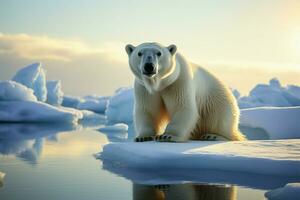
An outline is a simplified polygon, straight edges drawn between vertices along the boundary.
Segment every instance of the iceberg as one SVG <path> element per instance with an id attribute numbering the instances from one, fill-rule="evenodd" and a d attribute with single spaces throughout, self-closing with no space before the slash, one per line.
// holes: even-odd
<path id="1" fill-rule="evenodd" d="M 288 93 L 300 99 L 300 87 L 295 85 L 288 85 L 286 89 Z"/>
<path id="2" fill-rule="evenodd" d="M 238 99 L 240 98 L 240 92 L 239 91 L 235 89 L 231 89 L 232 92 L 235 98 Z"/>
<path id="3" fill-rule="evenodd" d="M 129 139 L 128 136 L 129 136 L 128 131 L 128 125 L 120 123 L 119 124 L 111 125 L 111 126 L 109 125 L 99 128 L 98 131 L 106 135 L 109 141 L 114 142 L 123 142 Z"/>
<path id="4" fill-rule="evenodd" d="M 51 105 L 60 106 L 62 104 L 63 100 L 63 95 L 64 95 L 61 88 L 61 82 L 59 81 L 47 81 L 46 85 L 47 87 L 47 100 L 46 102 Z"/>
<path id="5" fill-rule="evenodd" d="M 133 112 L 134 100 L 133 89 L 131 88 L 121 88 L 117 90 L 113 96 L 109 98 L 108 104 L 105 113 L 107 117 L 108 124 L 125 123 L 129 123 L 133 121 Z"/>
<path id="6" fill-rule="evenodd" d="M 265 197 L 269 199 L 270 200 L 295 200 L 299 199 L 300 195 L 300 183 L 288 183 L 283 187 L 272 190 L 265 193 Z"/>
<path id="7" fill-rule="evenodd" d="M 292 140 L 273 140 L 224 142 L 220 141 L 196 141 L 185 143 L 169 143 L 149 142 L 137 143 L 133 142 L 111 143 L 104 146 L 103 151 L 98 156 L 104 162 L 119 166 L 122 168 L 131 168 L 137 170 L 148 171 L 146 170 L 155 171 L 184 170 L 206 170 L 204 169 L 226 171 L 265 175 L 285 176 L 289 176 L 300 179 L 300 139 Z"/>
<path id="8" fill-rule="evenodd" d="M 128 125 L 120 123 L 118 124 L 117 124 L 110 126 L 105 126 L 101 128 L 99 128 L 99 131 L 102 132 L 127 132 L 128 130 Z"/>
<path id="9" fill-rule="evenodd" d="M 77 107 L 81 100 L 82 99 L 78 97 L 68 96 L 69 95 L 64 95 L 63 99 L 62 106 L 67 107 L 73 108 L 77 108 Z"/>
<path id="10" fill-rule="evenodd" d="M 95 113 L 91 111 L 87 110 L 80 110 L 81 113 L 82 111 L 83 117 L 83 118 L 79 120 L 79 123 L 84 127 L 90 127 L 97 128 L 106 123 L 106 117 L 104 115 Z"/>
<path id="11" fill-rule="evenodd" d="M 248 108 L 268 106 L 286 107 L 295 106 L 300 106 L 300 91 L 299 87 L 295 86 L 291 86 L 283 87 L 282 86 L 277 78 L 274 78 L 269 81 L 269 84 L 259 84 L 254 87 L 250 92 L 248 96 L 241 97 L 238 99 L 238 103 L 240 108 Z"/>
<path id="12" fill-rule="evenodd" d="M 40 63 L 34 63 L 19 70 L 16 74 L 12 79 L 14 81 L 22 84 L 28 87 L 29 88 L 33 89 L 35 95 L 39 101 L 41 101 L 45 102 L 47 98 L 46 78 L 45 72 Z"/>
<path id="13" fill-rule="evenodd" d="M 79 111 L 74 109 L 61 107 L 55 107 L 48 104 L 42 102 L 20 101 L 0 101 L 0 121 L 3 122 L 46 122 L 69 123 L 77 123 L 78 120 L 83 118 L 83 114 Z"/>
<path id="14" fill-rule="evenodd" d="M 78 103 L 76 108 L 80 110 L 89 110 L 98 113 L 104 114 L 105 112 L 105 111 L 109 97 L 105 97 L 91 96 L 87 96 L 83 98 L 78 102 Z"/>
<path id="15" fill-rule="evenodd" d="M 0 101 L 37 101 L 37 99 L 35 95 L 33 90 L 21 84 L 14 81 L 3 81 L 1 82 L 0 83 Z"/>
<path id="16" fill-rule="evenodd" d="M 66 107 L 69 107 L 81 110 L 87 110 L 95 112 L 100 114 L 104 114 L 105 112 L 109 97 L 101 97 L 93 95 L 89 95 L 91 96 L 81 97 L 76 97 L 68 96 L 64 96 L 63 99 L 62 105 Z"/>

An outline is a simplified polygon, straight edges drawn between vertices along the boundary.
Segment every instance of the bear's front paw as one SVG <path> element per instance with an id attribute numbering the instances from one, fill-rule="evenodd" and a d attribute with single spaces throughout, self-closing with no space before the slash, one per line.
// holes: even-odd
<path id="1" fill-rule="evenodd" d="M 185 142 L 186 140 L 184 138 L 177 136 L 169 134 L 162 134 L 164 135 L 155 136 L 155 141 L 162 142 Z"/>
<path id="2" fill-rule="evenodd" d="M 136 137 L 134 141 L 136 142 L 140 142 L 153 141 L 154 139 L 154 137 L 152 136 L 139 136 L 137 137 Z"/>

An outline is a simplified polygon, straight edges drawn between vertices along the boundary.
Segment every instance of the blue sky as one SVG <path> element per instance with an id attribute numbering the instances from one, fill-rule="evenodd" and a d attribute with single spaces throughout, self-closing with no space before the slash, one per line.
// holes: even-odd
<path id="1" fill-rule="evenodd" d="M 291 0 L 248 0 L 242 1 L 236 0 L 212 1 L 160 1 L 156 0 L 148 1 L 111 1 L 91 0 L 87 1 L 47 0 L 42 1 L 34 0 L 21 1 L 13 0 L 0 1 L 0 23 L 2 38 L 0 36 L 0 53 L 4 58 L 0 63 L 0 70 L 3 72 L 0 79 L 8 79 L 18 67 L 27 63 L 38 61 L 42 61 L 47 69 L 49 77 L 62 79 L 68 93 L 80 93 L 88 92 L 109 94 L 115 88 L 122 85 L 131 85 L 133 79 L 127 66 L 127 58 L 123 47 L 128 43 L 137 44 L 148 41 L 156 41 L 165 44 L 175 43 L 180 51 L 191 61 L 202 64 L 207 65 L 231 86 L 246 92 L 257 82 L 264 82 L 276 75 L 285 83 L 300 83 L 296 76 L 300 74 L 300 2 Z M 112 81 L 106 87 L 84 86 L 79 91 L 72 87 L 73 80 L 78 80 L 78 75 L 84 81 L 95 79 L 106 81 Z M 120 73 L 124 75 L 111 80 L 106 79 L 107 75 L 114 75 Z M 26 43 L 33 46 L 23 45 L 24 38 L 20 40 L 20 33 L 27 36 Z M 241 83 L 241 74 L 247 75 L 245 83 Z M 71 71 L 74 75 L 73 79 L 68 76 Z M 35 44 L 36 48 L 28 52 L 28 48 L 33 48 Z M 68 55 L 67 59 L 56 59 Z M 260 73 L 259 79 L 255 73 Z M 39 49 L 43 49 L 43 55 Z M 98 72 L 99 78 L 95 77 Z"/>

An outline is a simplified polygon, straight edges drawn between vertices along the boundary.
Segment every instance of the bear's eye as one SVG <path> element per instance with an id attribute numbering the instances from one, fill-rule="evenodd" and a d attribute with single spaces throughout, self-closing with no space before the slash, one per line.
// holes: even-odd
<path id="1" fill-rule="evenodd" d="M 158 52 L 157 55 L 159 58 L 161 56 L 161 52 Z"/>
<path id="2" fill-rule="evenodd" d="M 138 52 L 138 56 L 141 57 L 142 55 L 142 53 L 140 52 Z"/>

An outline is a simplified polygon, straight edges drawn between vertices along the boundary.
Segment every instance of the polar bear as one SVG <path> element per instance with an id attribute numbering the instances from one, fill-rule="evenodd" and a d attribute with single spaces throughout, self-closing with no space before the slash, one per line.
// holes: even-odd
<path id="1" fill-rule="evenodd" d="M 136 47 L 130 44 L 126 45 L 125 49 L 129 57 L 129 62 L 130 68 L 135 76 L 134 89 L 135 102 L 134 107 L 134 123 L 135 129 L 138 135 L 134 141 L 139 142 L 154 140 L 162 142 L 184 142 L 190 139 L 195 140 L 245 140 L 244 135 L 238 130 L 239 114 L 237 103 L 231 91 L 216 77 L 201 66 L 188 62 L 182 55 L 178 53 L 176 45 L 171 45 L 166 47 L 158 43 L 143 43 Z"/>

